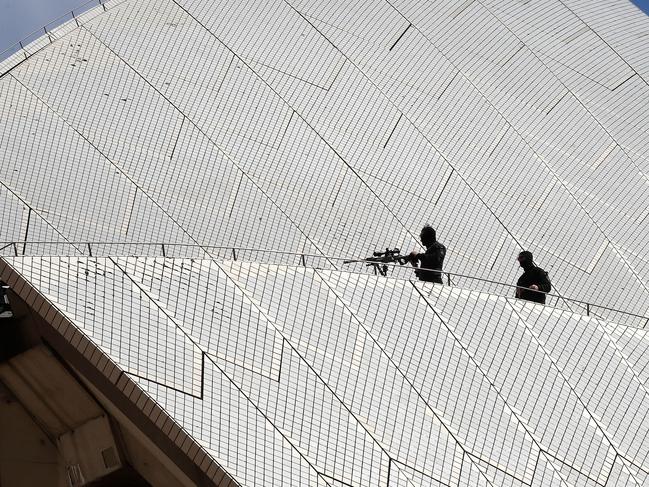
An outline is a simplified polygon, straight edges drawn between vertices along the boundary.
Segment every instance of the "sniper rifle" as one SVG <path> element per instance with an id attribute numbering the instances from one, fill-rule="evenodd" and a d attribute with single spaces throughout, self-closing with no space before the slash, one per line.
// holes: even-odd
<path id="1" fill-rule="evenodd" d="M 388 267 L 387 264 L 396 263 L 403 265 L 411 261 L 413 259 L 408 255 L 401 255 L 400 249 L 396 248 L 392 249 L 386 248 L 384 252 L 377 251 L 373 252 L 372 256 L 363 259 L 349 260 L 343 261 L 343 264 L 362 262 L 366 263 L 366 266 L 373 266 L 376 274 L 377 273 L 383 276 L 387 276 Z"/>

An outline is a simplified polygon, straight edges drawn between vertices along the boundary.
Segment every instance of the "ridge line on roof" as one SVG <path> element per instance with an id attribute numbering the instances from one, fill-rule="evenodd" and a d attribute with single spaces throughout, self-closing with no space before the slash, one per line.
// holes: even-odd
<path id="1" fill-rule="evenodd" d="M 620 457 L 626 459 L 626 454 L 622 454 L 618 449 L 614 441 L 610 438 L 607 430 L 603 427 L 601 423 L 589 409 L 575 389 L 575 387 L 568 379 L 561 368 L 558 366 L 557 362 L 546 348 L 532 331 L 527 322 L 520 314 L 518 310 L 506 299 L 506 306 L 510 308 L 518 318 L 534 341 L 539 349 L 543 352 L 544 356 L 548 359 L 557 373 L 568 387 L 571 393 L 587 413 L 591 421 L 593 421 L 597 428 L 615 453 Z M 629 468 L 629 473 L 633 479 L 641 485 L 630 470 Z M 547 451 L 544 453 L 551 455 Z M 557 460 L 561 461 L 558 457 Z M 574 465 L 572 468 L 575 469 Z"/>
<path id="2" fill-rule="evenodd" d="M 518 424 L 522 427 L 541 453 L 548 456 L 547 448 L 543 446 L 533 433 L 529 429 L 527 425 L 504 397 L 501 391 L 496 385 L 494 381 L 484 370 L 457 335 L 448 325 L 447 321 L 437 310 L 424 294 L 420 288 L 411 282 L 412 285 L 427 305 L 442 323 L 449 333 L 474 365 L 479 372 L 490 385 L 501 399 L 505 405 L 505 409 L 516 419 Z M 557 365 L 555 361 L 549 354 L 534 335 L 530 331 L 524 319 L 518 314 L 516 310 L 512 307 L 518 318 L 524 324 L 525 328 L 550 362 L 568 386 L 573 394 L 576 395 L 579 402 L 600 430 L 613 451 L 619 454 L 612 441 L 609 439 L 604 430 L 594 418 L 592 414 L 583 403 Z M 550 459 L 546 458 L 547 462 L 559 475 L 564 483 L 568 486 L 570 486 L 553 464 Z M 505 300 L 507 307 L 511 304 Z"/>
<path id="3" fill-rule="evenodd" d="M 358 172 L 329 142 L 325 137 L 320 134 L 311 123 L 286 100 L 280 94 L 277 90 L 273 87 L 247 62 L 228 45 L 223 41 L 193 14 L 183 6 L 179 4 L 177 0 L 170 0 L 180 8 L 196 22 L 201 27 L 212 36 L 238 59 L 282 101 L 285 105 L 293 110 L 293 111 L 309 128 L 333 153 L 354 175 L 369 191 L 372 196 L 376 199 L 405 231 L 409 235 L 416 241 L 415 237 L 393 211 L 391 207 L 385 203 L 369 184 L 362 178 Z"/>
<path id="4" fill-rule="evenodd" d="M 608 236 L 563 181 L 540 155 L 530 143 L 510 121 L 475 84 L 465 73 L 418 28 L 416 24 L 412 26 L 426 39 L 428 43 L 446 59 L 462 77 L 470 83 L 473 88 L 489 105 L 498 115 L 517 135 L 543 165 L 554 179 L 587 217 L 587 218 L 606 241 L 612 244 Z M 524 248 L 510 230 L 500 219 L 489 205 L 483 200 L 481 196 L 447 158 L 406 114 L 405 118 L 424 138 L 427 142 L 457 174 L 460 178 L 501 225 L 519 247 Z M 373 82 L 365 72 L 344 53 L 325 35 L 287 0 L 282 0 L 308 24 L 325 39 L 353 65 L 379 92 L 387 100 L 403 115 L 403 111 Z M 649 289 L 637 275 L 633 268 L 615 247 L 613 247 L 616 255 L 638 281 L 645 292 L 649 293 Z M 587 112 L 618 146 L 620 145 L 601 124 L 597 118 L 584 106 Z M 399 9 L 394 6 L 390 0 L 386 0 L 390 7 L 406 20 L 412 24 L 412 21 L 405 16 Z M 503 22 L 488 9 L 486 10 L 501 23 Z M 583 105 L 576 95 L 566 87 L 571 94 Z M 624 152 L 632 164 L 637 167 L 634 161 Z M 555 77 L 555 73 L 542 63 Z M 649 183 L 649 178 L 642 173 L 645 178 Z M 560 80 L 558 81 L 565 87 L 564 83 Z M 531 50 L 526 44 L 527 49 Z M 511 32 L 506 25 L 507 30 Z"/>
<path id="5" fill-rule="evenodd" d="M 52 44 L 64 39 L 73 32 L 82 27 L 88 22 L 108 11 L 107 4 L 112 9 L 130 0 L 104 0 L 91 8 L 80 13 L 79 16 L 87 15 L 92 13 L 96 15 L 84 22 L 80 23 L 77 16 L 56 26 L 51 30 L 47 32 L 43 26 L 43 34 L 38 37 L 28 44 L 9 56 L 5 60 L 0 60 L 0 64 L 6 63 L 10 66 L 0 74 L 0 80 L 17 67 Z M 38 42 L 46 36 L 49 36 L 50 42 L 28 54 L 25 49 L 33 44 Z M 54 34 L 73 23 L 76 23 L 77 27 L 52 40 L 51 34 Z M 10 62 L 14 56 L 16 59 L 14 63 Z M 103 12 L 95 12 L 103 8 Z M 51 23 L 58 19 L 54 19 Z"/>
<path id="6" fill-rule="evenodd" d="M 414 28 L 439 52 L 451 63 L 479 94 L 519 137 L 523 142 L 533 153 L 537 159 L 545 166 L 556 182 L 560 184 L 569 196 L 584 213 L 597 230 L 613 247 L 617 256 L 632 274 L 639 282 L 645 292 L 649 293 L 649 289 L 636 273 L 634 269 L 612 243 L 606 232 L 602 228 L 594 219 L 563 181 L 530 143 L 511 122 L 491 101 L 462 70 L 458 68 L 456 64 L 430 40 L 428 36 L 419 29 L 417 25 L 413 24 Z M 571 90 L 560 80 L 559 81 L 585 109 L 616 144 L 621 147 L 617 141 L 581 101 L 577 95 Z M 485 7 L 488 12 L 502 24 L 520 41 L 523 42 L 496 16 L 489 9 Z M 406 20 L 411 21 L 394 6 L 390 0 L 385 0 L 388 4 Z M 633 166 L 637 168 L 634 160 L 622 149 L 627 157 L 631 162 Z M 554 76 L 558 78 L 550 68 L 540 61 Z M 649 178 L 641 171 L 640 171 L 646 181 L 649 182 Z M 530 47 L 525 44 L 529 51 L 534 52 Z M 484 6 L 480 0 L 479 3 Z"/>
<path id="7" fill-rule="evenodd" d="M 303 235 L 312 246 L 326 258 L 325 254 L 319 247 L 287 213 L 263 189 L 248 173 L 195 122 L 188 116 L 134 67 L 112 48 L 92 31 L 85 26 L 81 26 L 86 31 L 118 59 L 138 76 L 172 107 L 186 119 L 194 127 L 239 171 L 243 174 L 263 196 L 295 227 L 299 233 Z M 124 170 L 120 169 L 144 194 L 167 214 L 167 211 L 140 187 L 131 178 Z M 168 215 L 171 220 L 179 226 L 183 231 L 187 235 L 204 250 L 203 246 L 178 222 L 170 215 Z M 334 263 L 330 262 L 331 265 L 335 267 Z M 76 128 L 73 129 L 79 133 Z M 86 137 L 80 134 L 85 139 Z"/>
<path id="8" fill-rule="evenodd" d="M 342 298 L 337 290 L 328 281 L 321 273 L 319 269 L 313 269 L 314 274 L 319 278 L 342 305 L 351 315 L 357 323 L 359 327 L 363 329 L 366 335 L 396 369 L 403 379 L 443 426 L 449 436 L 453 439 L 463 452 L 466 455 L 470 457 L 470 453 L 468 449 L 447 424 L 446 419 L 439 414 L 429 403 L 423 395 L 396 363 L 393 358 L 378 341 L 366 326 L 364 321 L 360 319 L 357 315 Z M 481 473 L 489 485 L 493 485 L 482 472 Z M 477 467 L 472 458 L 470 462 Z"/>

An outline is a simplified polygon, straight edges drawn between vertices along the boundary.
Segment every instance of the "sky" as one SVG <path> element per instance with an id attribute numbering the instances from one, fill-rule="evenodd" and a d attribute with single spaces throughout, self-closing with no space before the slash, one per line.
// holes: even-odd
<path id="1" fill-rule="evenodd" d="M 631 3 L 637 4 L 636 5 L 649 15 L 649 0 L 635 0 Z"/>
<path id="2" fill-rule="evenodd" d="M 88 0 L 0 0 L 0 53 L 4 51 L 37 30 L 61 16 L 67 14 L 74 9 L 75 13 L 78 8 L 88 3 Z M 97 0 L 87 6 L 98 5 Z M 63 21 L 69 20 L 71 16 L 67 16 Z M 7 56 L 0 54 L 0 59 Z"/>
<path id="3" fill-rule="evenodd" d="M 89 5 L 87 0 L 0 0 L 0 53 L 42 27 L 74 9 L 75 11 L 85 4 L 87 8 L 97 4 L 99 0 L 91 0 Z M 649 15 L 649 0 L 632 0 L 636 5 Z M 0 54 L 0 60 L 8 55 Z M 67 16 L 64 21 L 71 17 Z"/>

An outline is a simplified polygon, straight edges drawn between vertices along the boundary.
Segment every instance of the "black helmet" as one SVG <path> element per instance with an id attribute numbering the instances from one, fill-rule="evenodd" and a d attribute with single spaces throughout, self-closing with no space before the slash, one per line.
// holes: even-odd
<path id="1" fill-rule="evenodd" d="M 521 266 L 524 267 L 528 265 L 532 265 L 533 263 L 533 256 L 531 252 L 526 250 L 525 251 L 521 251 L 518 256 L 518 260 Z"/>
<path id="2" fill-rule="evenodd" d="M 427 225 L 422 228 L 420 235 L 420 238 L 424 246 L 427 247 L 431 245 L 436 242 L 436 231 L 429 225 Z"/>

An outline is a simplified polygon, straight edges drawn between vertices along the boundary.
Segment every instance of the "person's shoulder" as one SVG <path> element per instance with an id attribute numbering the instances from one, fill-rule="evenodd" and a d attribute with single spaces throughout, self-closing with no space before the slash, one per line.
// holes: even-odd
<path id="1" fill-rule="evenodd" d="M 547 277 L 548 275 L 548 274 L 543 268 L 536 266 L 534 268 L 534 272 L 538 275 Z"/>
<path id="2" fill-rule="evenodd" d="M 441 252 L 445 252 L 446 250 L 445 246 L 439 243 L 439 242 L 435 242 L 429 246 L 425 251 L 425 254 L 430 256 L 431 255 L 437 255 Z"/>

